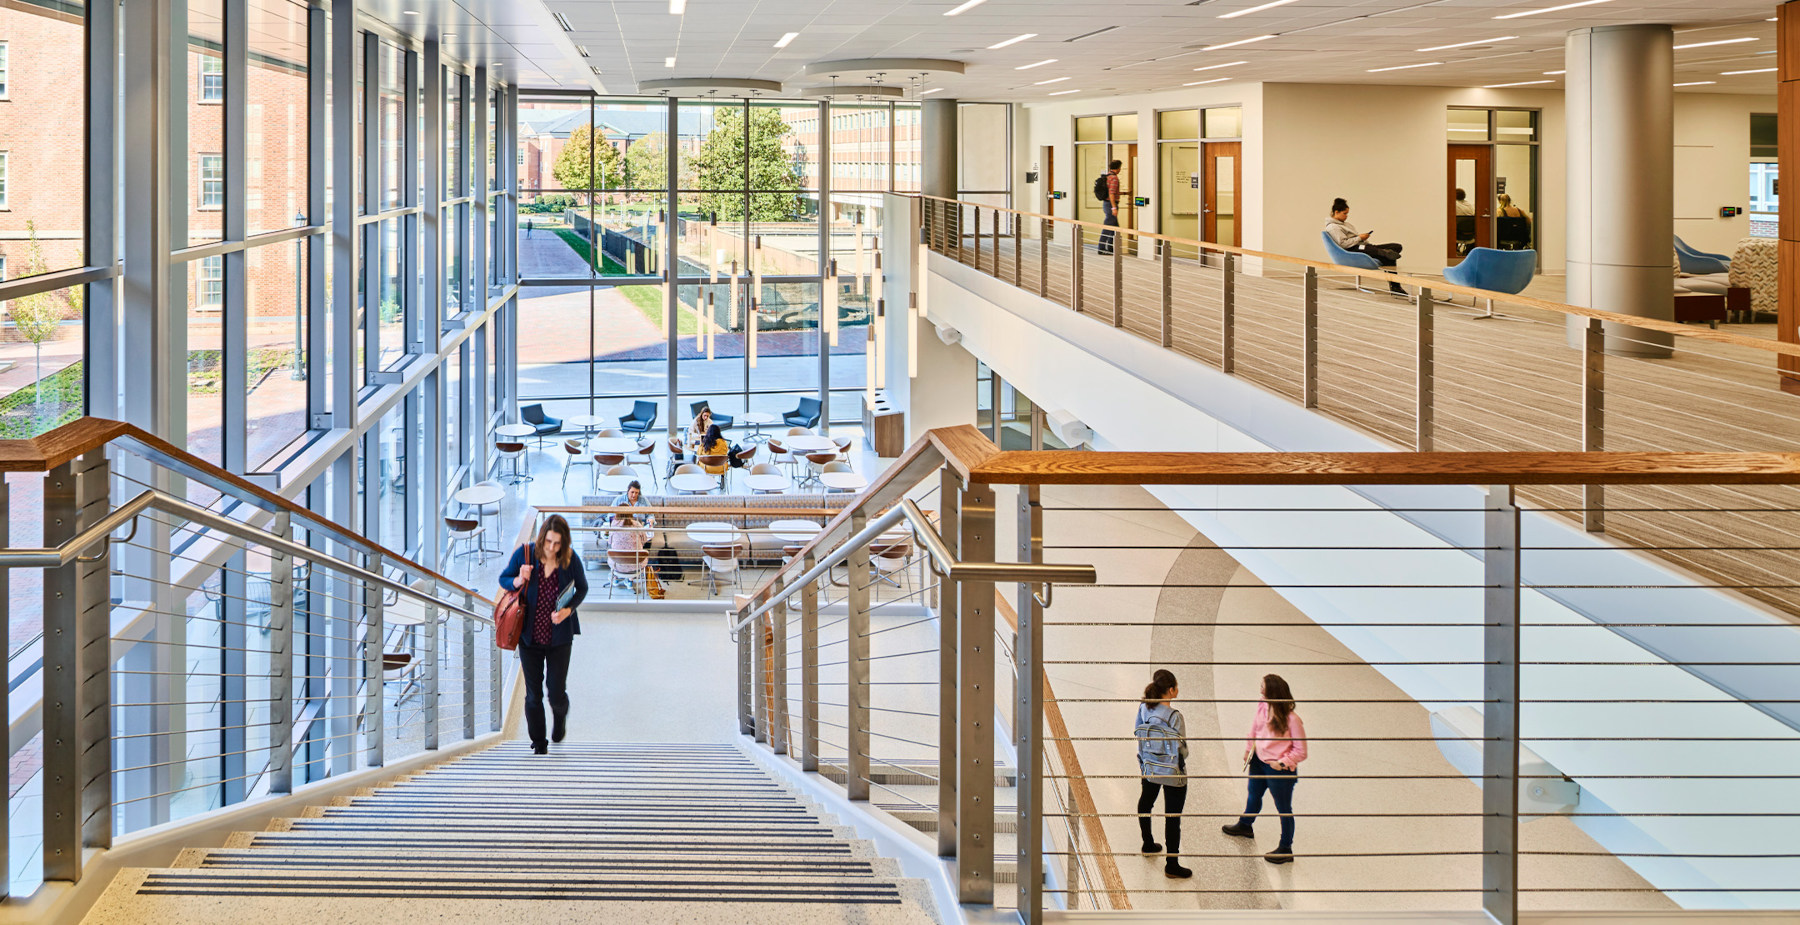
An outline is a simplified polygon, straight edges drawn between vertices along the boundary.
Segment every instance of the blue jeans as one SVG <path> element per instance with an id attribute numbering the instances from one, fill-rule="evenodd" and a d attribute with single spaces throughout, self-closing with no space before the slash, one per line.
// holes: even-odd
<path id="1" fill-rule="evenodd" d="M 1116 233 L 1111 231 L 1102 231 L 1098 243 L 1098 252 L 1104 254 L 1112 253 L 1115 246 Z M 1114 204 L 1106 200 L 1103 204 L 1104 219 L 1103 225 L 1115 227 L 1119 226 Z"/>
<path id="2" fill-rule="evenodd" d="M 1297 772 L 1276 770 L 1253 754 L 1249 772 L 1247 801 L 1244 815 L 1237 823 L 1248 830 L 1261 810 L 1264 790 L 1271 794 L 1280 817 L 1280 843 L 1276 851 L 1284 853 L 1291 853 L 1296 821 L 1293 816 L 1292 795 L 1297 782 Z"/>

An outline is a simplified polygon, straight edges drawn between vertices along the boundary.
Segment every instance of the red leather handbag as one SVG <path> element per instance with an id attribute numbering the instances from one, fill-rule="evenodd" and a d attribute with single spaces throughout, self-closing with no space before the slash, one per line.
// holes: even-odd
<path id="1" fill-rule="evenodd" d="M 515 650 L 521 640 L 524 623 L 524 597 L 521 589 L 507 589 L 502 591 L 496 602 L 493 613 L 496 646 L 503 650 Z M 525 544 L 525 564 L 530 565 L 534 561 L 530 544 Z"/>

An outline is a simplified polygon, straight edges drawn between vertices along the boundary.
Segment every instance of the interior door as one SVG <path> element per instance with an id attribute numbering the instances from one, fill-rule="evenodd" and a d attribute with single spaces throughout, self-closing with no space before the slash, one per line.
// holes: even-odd
<path id="1" fill-rule="evenodd" d="M 1492 161 L 1492 147 L 1487 145 L 1449 145 L 1448 150 L 1448 186 L 1445 205 L 1448 225 L 1448 259 L 1460 259 L 1473 247 L 1492 247 L 1493 224 Z M 1460 207 L 1456 194 L 1460 189 L 1465 197 Z"/>
<path id="2" fill-rule="evenodd" d="M 1241 188 L 1241 142 L 1209 142 L 1204 145 L 1204 197 L 1202 211 L 1204 241 L 1241 247 L 1241 219 L 1238 195 Z"/>
<path id="3" fill-rule="evenodd" d="M 1110 144 L 1110 159 L 1116 159 L 1121 161 L 1118 219 L 1121 228 L 1136 228 L 1136 206 L 1134 200 L 1138 167 L 1138 144 Z M 1130 255 L 1136 253 L 1136 236 L 1122 236 L 1125 254 Z"/>

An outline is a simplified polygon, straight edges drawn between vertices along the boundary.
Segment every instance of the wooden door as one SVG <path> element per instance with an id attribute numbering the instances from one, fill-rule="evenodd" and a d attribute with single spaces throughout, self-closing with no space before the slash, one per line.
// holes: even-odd
<path id="1" fill-rule="evenodd" d="M 1448 259 L 1460 259 L 1473 247 L 1492 247 L 1493 237 L 1492 147 L 1487 145 L 1449 145 L 1448 150 L 1448 182 L 1446 200 Z M 1464 198 L 1460 207 L 1456 192 L 1463 191 Z"/>
<path id="2" fill-rule="evenodd" d="M 1241 247 L 1241 232 L 1242 218 L 1239 206 L 1241 199 L 1241 142 L 1209 142 L 1204 144 L 1204 195 L 1202 209 L 1202 234 L 1205 241 Z"/>

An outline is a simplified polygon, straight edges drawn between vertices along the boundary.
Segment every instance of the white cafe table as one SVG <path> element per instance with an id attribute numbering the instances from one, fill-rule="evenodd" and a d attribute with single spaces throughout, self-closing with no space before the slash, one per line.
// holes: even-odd
<path id="1" fill-rule="evenodd" d="M 594 415 L 583 414 L 570 416 L 563 421 L 567 426 L 584 431 L 590 431 L 605 425 L 613 419 Z"/>
<path id="2" fill-rule="evenodd" d="M 486 516 L 488 507 L 494 507 L 493 514 L 497 517 L 499 513 L 499 505 L 506 495 L 504 489 L 497 484 L 481 483 L 462 489 L 454 494 L 452 499 L 459 503 L 477 509 L 478 516 Z M 489 531 L 483 530 L 481 544 L 477 550 L 479 561 L 486 561 L 488 552 L 499 553 L 497 548 L 491 549 L 484 544 Z"/>
<path id="3" fill-rule="evenodd" d="M 760 442 L 767 441 L 771 436 L 762 432 L 762 427 L 776 422 L 781 419 L 775 414 L 763 412 L 748 412 L 739 416 L 738 420 L 756 429 L 747 439 L 748 442 Z"/>
<path id="4" fill-rule="evenodd" d="M 689 539 L 700 545 L 716 545 L 734 543 L 743 531 L 731 524 L 722 522 L 697 522 L 686 526 L 686 533 Z"/>
<path id="5" fill-rule="evenodd" d="M 831 438 L 817 435 L 794 435 L 781 438 L 787 449 L 801 453 L 832 452 L 837 452 L 837 445 Z"/>
<path id="6" fill-rule="evenodd" d="M 851 472 L 826 472 L 819 475 L 819 481 L 830 489 L 842 491 L 859 491 L 867 486 L 867 479 L 859 473 Z"/>
<path id="7" fill-rule="evenodd" d="M 742 482 L 745 486 L 758 493 L 781 493 L 792 487 L 792 482 L 787 476 L 779 474 L 765 474 L 748 475 L 743 477 Z"/>
<path id="8" fill-rule="evenodd" d="M 520 439 L 536 436 L 536 429 L 533 425 L 522 423 L 515 423 L 495 426 L 494 433 L 499 436 Z"/>
<path id="9" fill-rule="evenodd" d="M 632 438 L 616 437 L 597 437 L 588 440 L 588 452 L 596 454 L 614 454 L 627 455 L 638 452 L 638 441 Z"/>
<path id="10" fill-rule="evenodd" d="M 718 487 L 718 481 L 714 476 L 703 473 L 681 473 L 668 478 L 667 484 L 681 492 L 697 494 L 710 492 Z"/>
<path id="11" fill-rule="evenodd" d="M 598 489 L 602 492 L 610 494 L 623 494 L 636 479 L 634 475 L 624 474 L 626 475 L 604 475 L 599 477 L 596 482 Z"/>
<path id="12" fill-rule="evenodd" d="M 811 540 L 822 530 L 822 526 L 817 522 L 805 520 L 788 519 L 772 521 L 768 526 L 770 533 L 777 538 L 792 542 L 805 542 Z"/>

